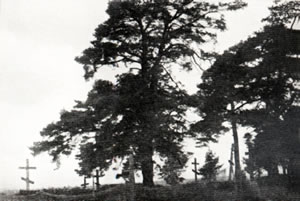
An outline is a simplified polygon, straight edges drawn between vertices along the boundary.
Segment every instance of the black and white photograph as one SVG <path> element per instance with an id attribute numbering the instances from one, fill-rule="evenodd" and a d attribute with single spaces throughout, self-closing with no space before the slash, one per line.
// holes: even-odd
<path id="1" fill-rule="evenodd" d="M 300 0 L 0 0 L 0 201 L 300 201 Z"/>

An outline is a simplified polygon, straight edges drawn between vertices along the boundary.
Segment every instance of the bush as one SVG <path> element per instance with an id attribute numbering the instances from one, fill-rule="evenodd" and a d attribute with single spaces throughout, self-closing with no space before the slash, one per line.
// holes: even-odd
<path id="1" fill-rule="evenodd" d="M 53 194 L 60 195 L 76 195 L 92 193 L 93 192 L 92 189 L 85 189 L 78 187 L 65 187 L 61 188 L 54 188 L 42 189 L 42 191 Z"/>
<path id="2" fill-rule="evenodd" d="M 234 194 L 234 187 L 232 182 L 209 182 L 207 183 L 191 183 L 179 185 L 171 186 L 173 187 L 167 186 L 163 186 L 150 188 L 146 188 L 141 186 L 137 189 L 136 194 L 137 201 L 213 201 L 217 200 L 224 201 L 231 201 L 235 199 Z"/>
<path id="3" fill-rule="evenodd" d="M 289 183 L 289 177 L 286 175 L 275 175 L 273 176 L 265 176 L 257 179 L 258 184 L 260 185 L 258 186 L 277 186 L 288 187 Z"/>

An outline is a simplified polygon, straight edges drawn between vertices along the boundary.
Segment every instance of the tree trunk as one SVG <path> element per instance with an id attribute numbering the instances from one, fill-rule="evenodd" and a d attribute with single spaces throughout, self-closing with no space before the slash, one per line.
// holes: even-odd
<path id="1" fill-rule="evenodd" d="M 143 185 L 146 186 L 154 186 L 153 176 L 154 178 L 153 163 L 152 154 L 145 154 L 146 155 L 142 156 L 143 158 L 141 164 L 142 173 L 143 177 Z"/>
<path id="2" fill-rule="evenodd" d="M 235 117 L 234 116 L 231 122 L 232 126 L 233 138 L 234 142 L 234 151 L 235 169 L 235 174 L 236 190 L 237 196 L 241 196 L 242 192 L 242 175 L 240 161 L 239 144 L 238 138 L 237 125 Z"/>

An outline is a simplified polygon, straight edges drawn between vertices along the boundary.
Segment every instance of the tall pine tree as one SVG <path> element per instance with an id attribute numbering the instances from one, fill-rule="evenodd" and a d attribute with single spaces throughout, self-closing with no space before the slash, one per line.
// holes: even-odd
<path id="1" fill-rule="evenodd" d="M 184 115 L 186 108 L 184 104 L 185 92 L 179 89 L 172 77 L 169 69 L 176 63 L 186 70 L 190 69 L 196 56 L 199 56 L 199 46 L 214 39 L 218 30 L 222 30 L 226 28 L 223 16 L 220 12 L 228 10 L 234 10 L 244 7 L 245 3 L 239 1 L 215 4 L 203 1 L 185 0 L 153 0 L 149 1 L 123 0 L 124 1 L 114 0 L 109 3 L 107 11 L 109 18 L 97 27 L 94 35 L 96 39 L 91 42 L 92 46 L 84 51 L 76 60 L 83 65 L 86 79 L 95 78 L 96 71 L 103 66 L 109 66 L 115 68 L 119 66 L 126 66 L 133 71 L 120 75 L 116 85 L 102 81 L 97 81 L 86 102 L 80 103 L 71 111 L 63 114 L 60 121 L 49 125 L 42 131 L 43 141 L 36 143 L 33 149 L 35 153 L 48 150 L 55 160 L 59 154 L 69 154 L 72 148 L 71 141 L 76 137 L 94 133 L 94 142 L 99 150 L 96 157 L 105 157 L 98 161 L 110 161 L 112 157 L 126 157 L 129 153 L 129 149 L 134 151 L 136 161 L 140 163 L 144 185 L 153 186 L 153 161 L 152 157 L 155 152 L 161 154 L 168 152 L 177 157 L 180 148 L 179 144 L 187 133 Z M 82 154 L 78 157 L 83 160 L 85 156 Z M 82 148 L 86 150 L 91 148 Z"/>
<path id="2" fill-rule="evenodd" d="M 234 140 L 236 179 L 241 186 L 241 173 L 238 138 L 238 126 L 251 126 L 255 128 L 257 133 L 263 132 L 268 134 L 269 138 L 274 137 L 274 129 L 271 125 L 276 125 L 284 119 L 284 115 L 293 107 L 299 103 L 299 87 L 296 86 L 299 81 L 299 59 L 297 58 L 299 41 L 292 30 L 287 25 L 293 22 L 294 17 L 296 16 L 295 12 L 300 12 L 291 5 L 299 5 L 298 1 L 292 1 L 287 3 L 277 4 L 271 8 L 271 14 L 266 20 L 270 23 L 260 32 L 255 33 L 255 35 L 231 48 L 218 57 L 212 67 L 205 72 L 202 77 L 203 81 L 199 86 L 199 90 L 197 94 L 199 101 L 198 110 L 203 119 L 193 126 L 193 130 L 201 133 L 200 142 L 215 141 L 219 134 L 224 133 L 231 129 Z M 270 172 L 276 172 L 273 162 L 269 162 L 267 167 Z M 274 144 L 273 149 L 278 149 L 278 145 Z M 273 154 L 269 151 L 260 153 L 266 153 Z"/>

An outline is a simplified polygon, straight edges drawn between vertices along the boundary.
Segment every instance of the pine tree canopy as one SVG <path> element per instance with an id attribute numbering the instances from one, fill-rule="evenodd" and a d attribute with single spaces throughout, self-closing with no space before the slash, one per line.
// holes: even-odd
<path id="1" fill-rule="evenodd" d="M 202 78 L 203 82 L 198 85 L 199 90 L 196 95 L 199 101 L 198 108 L 198 113 L 203 118 L 192 126 L 192 130 L 199 134 L 199 143 L 206 144 L 211 141 L 216 142 L 219 135 L 231 129 L 234 139 L 235 165 L 236 173 L 241 173 L 238 138 L 238 126 L 254 127 L 257 133 L 263 132 L 270 133 L 269 138 L 280 139 L 283 138 L 275 138 L 276 128 L 282 126 L 281 122 L 285 120 L 285 115 L 299 105 L 300 92 L 299 90 L 300 42 L 299 31 L 290 29 L 290 23 L 293 23 L 299 14 L 298 6 L 299 2 L 295 1 L 291 1 L 287 3 L 277 4 L 270 8 L 271 14 L 267 19 L 268 23 L 261 32 L 257 32 L 246 40 L 230 48 L 222 54 L 218 56 L 212 66 L 204 72 Z M 278 150 L 280 146 L 280 140 L 271 147 L 265 146 L 269 151 L 261 152 L 263 154 L 269 154 L 274 156 L 273 148 Z M 262 145 L 267 141 L 261 140 Z M 241 176 L 241 174 L 236 174 L 236 176 Z"/>
<path id="2" fill-rule="evenodd" d="M 193 62 L 203 53 L 200 45 L 215 39 L 217 31 L 223 31 L 226 27 L 222 12 L 237 10 L 247 5 L 241 1 L 215 4 L 202 1 L 184 0 L 122 1 L 114 0 L 109 3 L 107 11 L 108 19 L 97 27 L 94 34 L 95 40 L 91 42 L 91 47 L 87 48 L 76 60 L 83 65 L 85 72 L 85 79 L 95 78 L 97 80 L 86 101 L 78 101 L 73 110 L 63 112 L 59 121 L 48 125 L 41 133 L 43 140 L 34 144 L 33 153 L 48 151 L 55 161 L 62 154 L 70 154 L 76 144 L 81 144 L 79 157 L 82 169 L 79 173 L 86 174 L 94 168 L 99 167 L 104 170 L 111 164 L 113 158 L 126 158 L 130 152 L 134 152 L 136 162 L 141 168 L 145 185 L 153 186 L 153 161 L 152 156 L 156 153 L 166 156 L 178 158 L 182 148 L 181 142 L 188 133 L 187 123 L 185 119 L 185 113 L 187 109 L 187 93 L 179 88 L 170 71 L 174 63 L 178 64 L 185 70 L 191 69 Z M 128 67 L 128 72 L 118 76 L 117 83 L 97 79 L 96 72 L 103 66 L 109 66 L 113 67 L 124 66 Z"/>

